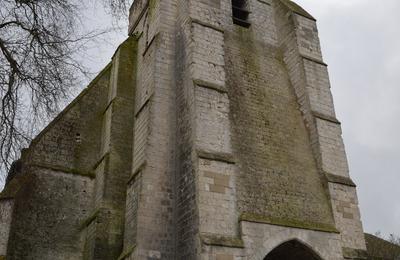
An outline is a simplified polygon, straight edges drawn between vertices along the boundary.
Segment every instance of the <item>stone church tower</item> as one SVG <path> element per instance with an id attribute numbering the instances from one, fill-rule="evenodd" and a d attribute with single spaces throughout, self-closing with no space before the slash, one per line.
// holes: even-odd
<path id="1" fill-rule="evenodd" d="M 118 48 L 111 62 L 85 90 L 51 123 L 39 134 L 14 165 L 0 199 L 0 259 L 24 259 L 59 260 L 63 259 L 208 260 L 310 260 L 365 259 L 365 245 L 355 186 L 350 178 L 339 122 L 335 115 L 327 69 L 322 58 L 315 19 L 299 6 L 287 0 L 135 0 L 130 12 L 129 38 Z"/>

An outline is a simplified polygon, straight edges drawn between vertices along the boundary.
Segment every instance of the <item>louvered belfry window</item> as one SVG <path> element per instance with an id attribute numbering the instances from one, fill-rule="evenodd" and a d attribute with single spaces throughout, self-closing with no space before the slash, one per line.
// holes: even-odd
<path id="1" fill-rule="evenodd" d="M 233 23 L 244 27 L 249 27 L 250 25 L 249 20 L 248 22 L 249 13 L 250 13 L 247 8 L 247 0 L 232 0 L 232 9 L 233 19 Z"/>

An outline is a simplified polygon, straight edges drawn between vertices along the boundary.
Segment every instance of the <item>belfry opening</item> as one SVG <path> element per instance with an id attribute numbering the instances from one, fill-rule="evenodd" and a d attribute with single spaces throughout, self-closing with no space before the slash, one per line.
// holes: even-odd
<path id="1" fill-rule="evenodd" d="M 265 260 L 319 260 L 323 260 L 319 256 L 308 247 L 305 245 L 296 240 L 293 240 L 286 242 L 278 246 L 269 253 L 264 259 Z"/>

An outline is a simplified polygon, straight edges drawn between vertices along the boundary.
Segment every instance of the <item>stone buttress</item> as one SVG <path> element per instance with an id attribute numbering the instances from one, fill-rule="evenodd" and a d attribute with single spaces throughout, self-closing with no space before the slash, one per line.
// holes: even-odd
<path id="1" fill-rule="evenodd" d="M 0 254 L 7 259 L 117 259 L 122 251 L 123 244 L 126 186 L 130 176 L 132 165 L 134 92 L 135 88 L 137 39 L 131 36 L 117 50 L 111 63 L 92 81 L 88 87 L 33 140 L 29 148 L 24 150 L 12 178 L 8 182 L 0 196 L 0 222 L 1 232 Z"/>
<path id="2" fill-rule="evenodd" d="M 365 245 L 355 186 L 350 178 L 340 125 L 335 115 L 327 67 L 322 58 L 315 18 L 289 0 L 135 0 L 130 11 L 129 39 L 120 46 L 110 64 L 72 104 L 35 139 L 19 161 L 17 170 L 0 196 L 0 254 L 12 259 L 133 259 L 269 260 L 282 258 L 282 247 L 290 254 L 312 254 L 313 259 L 365 259 Z"/>

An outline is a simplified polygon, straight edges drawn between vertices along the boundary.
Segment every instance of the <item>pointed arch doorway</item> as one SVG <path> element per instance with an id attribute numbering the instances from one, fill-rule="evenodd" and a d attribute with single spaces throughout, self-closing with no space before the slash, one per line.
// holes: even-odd
<path id="1" fill-rule="evenodd" d="M 265 260 L 319 260 L 323 260 L 319 256 L 308 247 L 305 245 L 296 240 L 290 240 L 280 245 L 271 251 L 264 259 Z"/>

